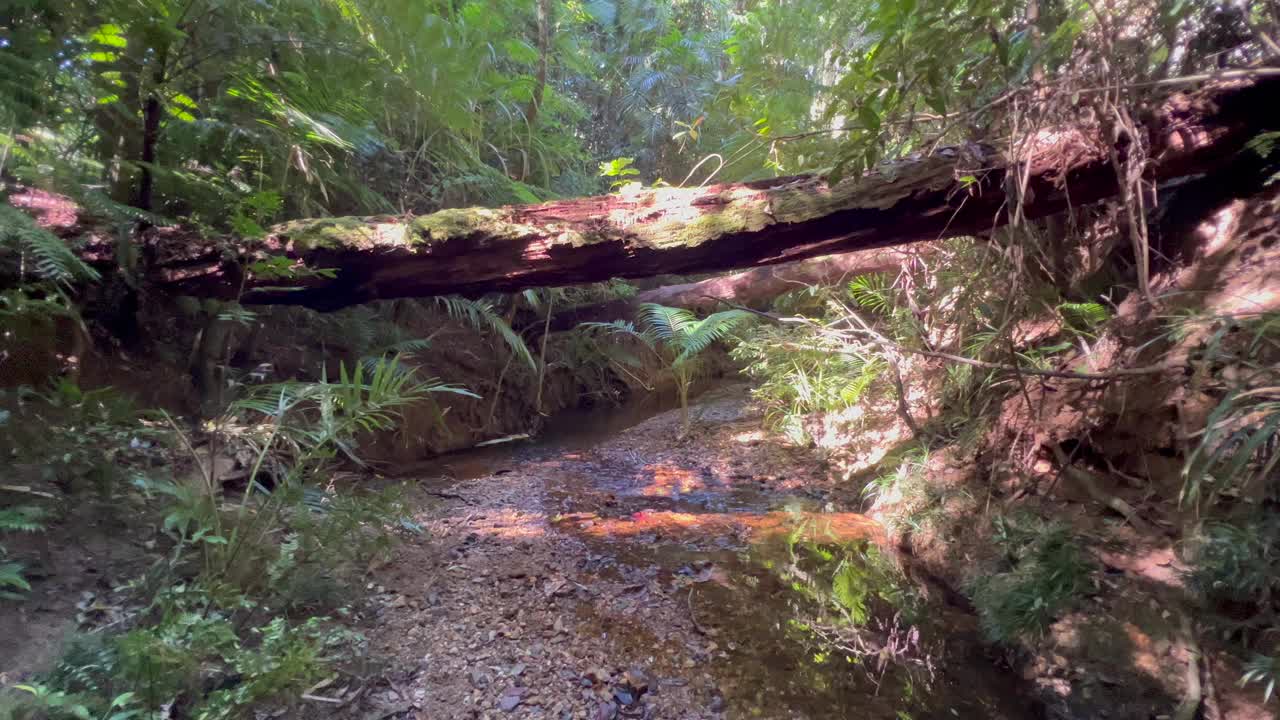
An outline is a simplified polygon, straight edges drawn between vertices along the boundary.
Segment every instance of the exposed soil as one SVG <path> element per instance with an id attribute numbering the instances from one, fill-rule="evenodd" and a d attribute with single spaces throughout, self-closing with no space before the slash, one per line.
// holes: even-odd
<path id="1" fill-rule="evenodd" d="M 5 544 L 11 555 L 35 559 L 24 571 L 33 588 L 18 602 L 0 602 L 0 685 L 23 681 L 40 671 L 47 670 L 60 654 L 64 642 L 77 631 L 114 625 L 125 619 L 120 588 L 139 576 L 155 558 L 155 531 L 149 523 L 126 523 L 120 519 L 139 512 L 141 508 L 117 506 L 114 511 L 89 503 L 73 511 L 69 516 L 50 524 L 44 532 L 6 536 Z"/>

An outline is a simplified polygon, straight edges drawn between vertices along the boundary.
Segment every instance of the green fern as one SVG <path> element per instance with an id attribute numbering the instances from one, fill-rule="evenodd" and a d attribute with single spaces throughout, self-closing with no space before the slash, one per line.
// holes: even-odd
<path id="1" fill-rule="evenodd" d="M 16 256 L 18 271 L 39 280 L 66 286 L 81 281 L 96 281 L 101 276 L 71 250 L 61 239 L 39 226 L 23 212 L 7 204 L 0 204 L 0 253 Z"/>
<path id="2" fill-rule="evenodd" d="M 607 335 L 632 337 L 648 347 L 665 365 L 675 383 L 685 424 L 688 424 L 688 396 L 697 368 L 697 356 L 718 340 L 724 338 L 736 327 L 752 318 L 752 314 L 741 310 L 722 311 L 701 319 L 688 310 L 651 303 L 640 304 L 637 315 L 639 325 L 623 321 L 582 323 L 578 327 L 585 332 L 602 331 Z"/>
<path id="3" fill-rule="evenodd" d="M 45 529 L 42 520 L 45 514 L 44 509 L 34 506 L 17 506 L 0 510 L 0 532 L 35 532 Z M 20 562 L 0 563 L 0 598 L 17 599 L 21 596 L 9 590 L 28 591 L 32 588 L 21 572 L 25 568 Z M 7 554 L 4 547 L 0 545 L 0 558 Z"/>
<path id="4" fill-rule="evenodd" d="M 19 563 L 11 562 L 9 563 L 0 563 L 0 598 L 13 600 L 22 598 L 20 594 L 11 591 L 6 588 L 15 589 L 19 591 L 28 591 L 32 588 L 23 575 L 24 566 Z"/>
<path id="5" fill-rule="evenodd" d="M 995 542 L 1005 553 L 1005 567 L 975 579 L 969 588 L 984 631 L 993 642 L 1009 643 L 1022 638 L 1038 636 L 1062 613 L 1074 605 L 1087 590 L 1092 567 L 1076 539 L 1066 527 L 1027 516 L 1016 520 L 997 515 L 993 521 Z"/>
<path id="6" fill-rule="evenodd" d="M 41 507 L 23 505 L 4 509 L 0 509 L 0 532 L 35 532 L 45 529 L 42 521 L 46 513 Z"/>

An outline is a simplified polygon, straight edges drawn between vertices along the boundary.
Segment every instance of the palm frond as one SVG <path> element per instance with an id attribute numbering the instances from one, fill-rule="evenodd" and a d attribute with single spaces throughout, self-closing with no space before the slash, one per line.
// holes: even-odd
<path id="1" fill-rule="evenodd" d="M 632 337 L 640 341 L 651 349 L 656 350 L 659 337 L 649 328 L 642 330 L 638 329 L 632 321 L 617 320 L 610 322 L 582 322 L 575 328 L 584 332 L 599 331 L 609 335 L 622 335 Z"/>
<path id="2" fill-rule="evenodd" d="M 676 362 L 684 361 L 704 351 L 710 346 L 730 333 L 733 329 L 752 318 L 750 313 L 737 309 L 718 312 L 684 327 L 684 334 L 677 343 L 680 351 Z"/>
<path id="3" fill-rule="evenodd" d="M 893 284 L 886 273 L 871 273 L 855 277 L 848 285 L 848 290 L 851 297 L 859 306 L 878 314 L 884 314 L 892 309 L 893 302 Z"/>
<path id="4" fill-rule="evenodd" d="M 442 296 L 435 299 L 453 319 L 467 324 L 477 331 L 492 332 L 500 337 L 512 352 L 533 369 L 537 369 L 537 362 L 521 336 L 513 330 L 507 322 L 497 311 L 489 300 L 472 300 L 458 296 Z"/>
<path id="5" fill-rule="evenodd" d="M 673 341 L 687 334 L 689 328 L 696 325 L 698 321 L 697 317 L 691 312 L 685 309 L 665 306 L 654 303 L 643 303 L 638 307 L 637 316 L 640 323 L 653 332 L 656 337 L 664 341 Z"/>

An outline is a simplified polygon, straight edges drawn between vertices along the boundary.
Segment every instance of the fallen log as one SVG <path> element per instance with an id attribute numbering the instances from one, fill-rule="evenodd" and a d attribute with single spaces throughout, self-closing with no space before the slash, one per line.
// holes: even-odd
<path id="1" fill-rule="evenodd" d="M 326 311 L 377 299 L 458 293 L 474 294 L 671 273 L 688 274 L 775 265 L 812 257 L 988 232 L 1008 220 L 1014 171 L 1026 178 L 1021 215 L 1032 220 L 1118 193 L 1111 143 L 1098 129 L 1054 128 L 1032 138 L 1030 159 L 1015 167 L 993 147 L 974 144 L 940 149 L 928 156 L 904 159 L 832 185 L 816 175 L 686 189 L 667 188 L 495 209 L 451 209 L 420 217 L 353 217 L 298 220 L 275 226 L 265 238 L 211 240 L 161 233 L 146 242 L 145 281 L 169 293 L 262 303 L 296 304 Z M 1197 174 L 1221 166 L 1260 133 L 1280 127 L 1273 100 L 1280 95 L 1280 78 L 1269 75 L 1173 96 L 1148 113 L 1143 124 L 1150 180 L 1161 180 Z M 309 270 L 300 273 L 256 272 L 252 260 L 282 254 Z M 1123 156 L 1131 141 L 1122 137 L 1114 148 Z"/>

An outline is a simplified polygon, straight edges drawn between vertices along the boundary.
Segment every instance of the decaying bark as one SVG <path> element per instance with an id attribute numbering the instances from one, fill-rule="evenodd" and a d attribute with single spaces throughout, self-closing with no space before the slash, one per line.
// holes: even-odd
<path id="1" fill-rule="evenodd" d="M 1008 162 L 991 147 L 970 144 L 891 164 L 833 185 L 813 175 L 686 189 L 660 188 L 637 192 L 494 209 L 452 209 L 420 217 L 355 217 L 300 220 L 276 226 L 264 240 L 227 242 L 156 239 L 149 244 L 146 277 L 151 286 L 173 293 L 264 303 L 299 304 L 326 311 L 374 299 L 515 290 L 669 273 L 686 274 L 775 265 L 817 256 L 988 232 L 1009 216 Z M 1273 101 L 1280 96 L 1280 79 L 1270 76 L 1173 96 L 1150 113 L 1145 124 L 1151 179 L 1169 179 L 1207 171 L 1223 164 L 1260 133 L 1280 127 Z M 1118 191 L 1108 141 L 1087 129 L 1055 129 L 1034 137 L 1022 216 L 1032 220 L 1114 195 Z M 254 258 L 283 254 L 309 269 L 334 269 L 333 277 L 304 272 L 293 278 L 261 277 L 244 270 Z M 1122 137 L 1117 148 L 1123 154 L 1129 142 Z"/>

